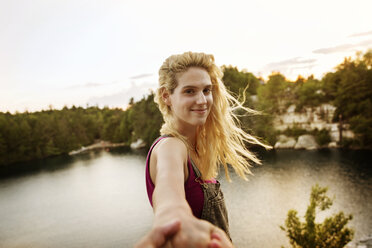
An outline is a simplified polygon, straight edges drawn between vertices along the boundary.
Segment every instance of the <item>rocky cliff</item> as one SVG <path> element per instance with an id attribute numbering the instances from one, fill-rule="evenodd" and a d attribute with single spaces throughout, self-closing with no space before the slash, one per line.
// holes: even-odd
<path id="1" fill-rule="evenodd" d="M 310 133 L 312 131 L 316 129 L 319 130 L 327 130 L 331 139 L 327 146 L 330 147 L 337 147 L 337 144 L 340 140 L 340 136 L 339 123 L 332 122 L 335 111 L 336 108 L 330 104 L 323 104 L 314 108 L 306 108 L 301 112 L 295 112 L 296 105 L 290 105 L 283 114 L 276 116 L 273 123 L 276 130 L 283 131 L 287 129 L 296 128 L 304 129 Z M 284 135 L 280 135 L 276 144 L 275 143 L 275 148 L 284 148 L 307 149 L 316 149 L 320 146 L 317 144 L 313 135 L 306 134 L 300 136 L 296 139 L 295 137 L 288 137 Z M 354 133 L 349 128 L 349 126 L 344 124 L 342 127 L 342 138 L 354 138 Z"/>

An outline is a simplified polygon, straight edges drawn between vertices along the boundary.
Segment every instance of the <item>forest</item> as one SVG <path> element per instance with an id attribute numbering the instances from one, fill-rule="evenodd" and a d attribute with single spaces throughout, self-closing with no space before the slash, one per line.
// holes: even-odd
<path id="1" fill-rule="evenodd" d="M 272 145 L 276 143 L 276 137 L 280 134 L 273 125 L 272 121 L 275 116 L 281 114 L 290 105 L 295 104 L 297 112 L 301 112 L 307 107 L 315 107 L 327 102 L 336 107 L 333 122 L 338 122 L 341 116 L 343 122 L 349 124 L 351 129 L 355 134 L 355 138 L 351 140 L 344 139 L 340 147 L 364 149 L 372 149 L 372 49 L 364 53 L 357 53 L 354 58 L 345 58 L 343 62 L 336 66 L 334 71 L 326 73 L 321 79 L 317 79 L 312 76 L 305 78 L 299 75 L 296 81 L 287 80 L 284 75 L 273 71 L 266 82 L 262 79 L 245 70 L 240 70 L 232 66 L 223 66 L 224 75 L 223 81 L 230 92 L 246 106 L 262 112 L 258 115 L 247 115 L 238 112 L 239 117 L 242 128 Z M 125 109 L 118 108 L 78 107 L 64 108 L 60 110 L 52 109 L 35 112 L 28 112 L 12 114 L 0 112 L 0 166 L 67 153 L 78 148 L 92 144 L 100 139 L 116 143 L 122 142 L 129 144 L 141 138 L 149 146 L 158 135 L 163 119 L 154 101 L 154 94 L 152 93 L 137 101 L 131 100 Z M 320 139 L 327 136 L 327 131 L 317 129 L 316 133 Z M 286 130 L 286 132 L 301 132 L 304 130 Z"/>

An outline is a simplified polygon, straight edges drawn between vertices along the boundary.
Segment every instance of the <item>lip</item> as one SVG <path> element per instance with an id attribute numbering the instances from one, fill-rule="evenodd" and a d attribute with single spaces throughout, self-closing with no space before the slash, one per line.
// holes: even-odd
<path id="1" fill-rule="evenodd" d="M 207 112 L 208 109 L 206 108 L 202 109 L 191 109 L 192 112 L 200 113 L 204 113 Z"/>

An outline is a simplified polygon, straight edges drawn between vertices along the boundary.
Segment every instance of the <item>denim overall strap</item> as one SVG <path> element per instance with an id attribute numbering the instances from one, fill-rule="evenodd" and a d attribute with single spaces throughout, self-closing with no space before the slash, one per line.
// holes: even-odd
<path id="1" fill-rule="evenodd" d="M 204 201 L 201 219 L 206 220 L 220 228 L 225 231 L 225 232 L 231 240 L 229 229 L 228 216 L 223 194 L 220 187 L 220 183 L 218 181 L 215 183 L 205 183 L 201 178 L 201 173 L 190 158 L 191 163 L 194 171 L 197 178 L 195 179 L 202 187 L 204 195 Z"/>

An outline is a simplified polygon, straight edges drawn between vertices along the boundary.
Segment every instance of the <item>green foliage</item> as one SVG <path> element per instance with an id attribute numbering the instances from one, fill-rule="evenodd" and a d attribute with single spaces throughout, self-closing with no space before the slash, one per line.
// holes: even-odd
<path id="1" fill-rule="evenodd" d="M 330 141 L 331 143 L 331 138 L 328 130 L 325 129 L 319 130 L 316 129 L 314 132 L 315 138 L 317 143 L 321 146 L 328 144 Z"/>
<path id="2" fill-rule="evenodd" d="M 286 80 L 284 76 L 278 73 L 276 73 L 269 76 L 269 79 L 266 84 L 259 87 L 257 92 L 259 103 L 257 107 L 261 110 L 265 111 L 266 113 L 273 114 L 279 114 L 283 112 L 287 103 L 290 98 L 291 91 L 291 87 L 290 83 Z"/>
<path id="3" fill-rule="evenodd" d="M 318 106 L 323 103 L 327 102 L 327 99 L 322 89 L 323 87 L 322 82 L 311 77 L 310 77 L 306 80 L 304 80 L 300 83 L 296 83 L 293 91 L 296 107 L 296 111 L 300 111 L 305 107 L 314 107 Z"/>
<path id="4" fill-rule="evenodd" d="M 354 132 L 355 132 L 357 136 L 355 140 L 354 145 L 360 147 L 371 147 L 372 145 L 372 117 L 371 117 L 367 114 L 363 115 L 358 115 L 354 116 L 349 119 L 349 122 Z"/>
<path id="5" fill-rule="evenodd" d="M 260 86 L 260 80 L 251 73 L 244 71 L 240 71 L 235 67 L 228 66 L 230 67 L 223 67 L 224 72 L 223 81 L 229 91 L 230 91 L 237 97 L 240 102 L 244 101 L 244 106 L 251 108 L 256 109 L 256 105 L 250 97 L 257 94 L 257 90 Z M 262 137 L 264 141 L 272 145 L 274 145 L 276 141 L 276 135 L 277 133 L 272 125 L 273 115 L 269 114 L 265 111 L 260 115 L 246 116 L 243 110 L 242 114 L 238 112 L 235 114 L 237 114 L 241 123 L 241 126 L 243 130 L 252 134 L 258 137 Z"/>
<path id="6" fill-rule="evenodd" d="M 132 140 L 134 141 L 138 139 L 142 139 L 149 147 L 152 143 L 160 134 L 160 128 L 163 122 L 162 116 L 159 110 L 154 101 L 154 93 L 152 93 L 146 97 L 142 98 L 140 101 L 135 103 L 132 107 L 132 111 L 131 120 L 133 129 L 133 133 Z"/>
<path id="7" fill-rule="evenodd" d="M 123 142 L 129 145 L 131 142 L 140 138 L 145 141 L 147 145 L 151 144 L 155 138 L 159 136 L 159 132 L 163 119 L 157 107 L 154 102 L 154 95 L 153 93 L 137 102 L 131 101 L 127 110 L 90 107 L 86 109 L 74 106 L 69 110 L 66 106 L 61 110 L 51 110 L 32 113 L 20 113 L 13 115 L 9 113 L 0 113 L 0 165 L 4 165 L 27 160 L 43 158 L 56 155 L 65 154 L 82 146 L 86 146 L 92 144 L 97 140 L 104 140 L 114 142 Z"/>
<path id="8" fill-rule="evenodd" d="M 123 117 L 123 113 L 121 111 L 107 117 L 103 130 L 102 139 L 111 141 L 118 142 L 120 141 L 119 135 L 119 129 L 122 117 Z"/>
<path id="9" fill-rule="evenodd" d="M 286 136 L 295 137 L 297 139 L 299 136 L 309 133 L 307 130 L 301 128 L 296 125 L 295 124 L 292 128 L 288 128 L 281 133 L 285 134 Z"/>
<path id="10" fill-rule="evenodd" d="M 328 189 L 321 187 L 317 184 L 311 188 L 310 204 L 307 209 L 305 216 L 305 222 L 301 222 L 297 215 L 297 210 L 289 210 L 285 224 L 285 226 L 279 226 L 287 235 L 290 240 L 290 244 L 295 248 L 320 248 L 324 247 L 331 248 L 341 248 L 351 241 L 355 232 L 346 226 L 348 222 L 352 219 L 352 215 L 345 216 L 344 212 L 341 212 L 325 219 L 322 223 L 315 223 L 317 209 L 318 210 L 323 211 L 330 208 L 333 203 L 331 199 L 326 194 Z"/>
<path id="11" fill-rule="evenodd" d="M 334 121 L 338 121 L 340 116 L 344 122 L 350 123 L 351 130 L 357 135 L 356 139 L 356 143 L 363 147 L 372 147 L 371 127 L 372 119 L 372 70 L 371 66 L 372 50 L 370 50 L 362 56 L 357 53 L 357 59 L 345 58 L 344 62 L 338 65 L 335 72 L 327 73 L 323 79 L 324 88 L 323 88 L 326 95 L 333 103 L 336 107 L 334 118 Z"/>
<path id="12" fill-rule="evenodd" d="M 118 134 L 119 141 L 124 142 L 131 143 L 132 141 L 133 124 L 131 120 L 132 120 L 132 115 L 133 111 L 131 108 L 126 111 L 125 111 L 120 123 Z"/>
<path id="13" fill-rule="evenodd" d="M 242 129 L 252 134 L 261 139 L 266 143 L 270 144 L 271 145 L 275 145 L 277 138 L 276 138 L 278 133 L 272 124 L 273 120 L 273 116 L 263 113 L 262 114 L 250 116 L 242 116 L 238 118 L 241 120 L 242 125 Z"/>
<path id="14" fill-rule="evenodd" d="M 243 71 L 239 71 L 236 67 L 228 66 L 229 67 L 224 66 L 223 68 L 224 74 L 222 79 L 228 90 L 232 92 L 238 97 L 238 96 L 242 97 L 244 92 L 243 92 L 246 87 L 247 89 L 245 93 L 247 98 L 250 95 L 256 95 L 257 93 L 257 89 L 259 85 L 259 80 L 251 73 Z"/>
<path id="15" fill-rule="evenodd" d="M 44 158 L 45 157 L 68 153 L 72 150 L 94 143 L 94 139 L 101 139 L 106 131 L 111 129 L 115 130 L 117 128 L 112 126 L 112 119 L 119 118 L 123 111 L 119 110 L 101 109 L 93 107 L 87 109 L 79 108 L 74 106 L 70 109 L 65 107 L 61 110 L 51 110 L 32 113 L 24 113 L 12 115 L 8 113 L 0 113 L 0 165 L 4 165 L 27 160 Z M 111 136 L 109 141 L 114 141 Z"/>

